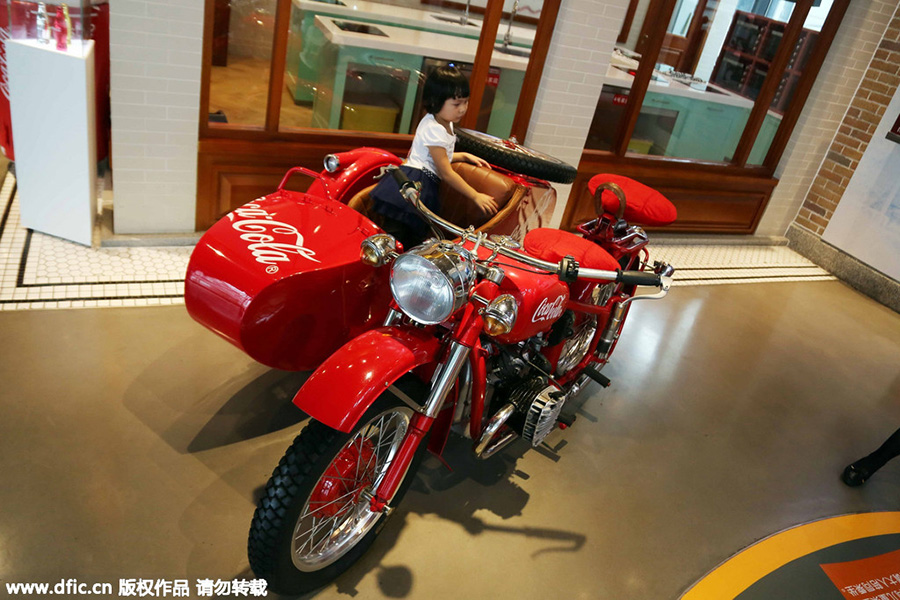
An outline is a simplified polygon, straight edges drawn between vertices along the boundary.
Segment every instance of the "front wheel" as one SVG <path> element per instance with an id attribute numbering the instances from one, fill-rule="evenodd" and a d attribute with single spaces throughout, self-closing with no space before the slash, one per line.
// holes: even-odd
<path id="1" fill-rule="evenodd" d="M 330 582 L 357 561 L 373 542 L 385 523 L 386 515 L 369 511 L 368 494 L 380 484 L 409 427 L 412 411 L 388 393 L 379 398 L 349 434 L 336 431 L 312 420 L 290 446 L 269 480 L 253 517 L 248 540 L 248 555 L 251 568 L 257 576 L 266 579 L 272 591 L 284 594 L 299 594 L 314 590 Z M 399 502 L 412 480 L 413 464 L 391 504 Z"/>

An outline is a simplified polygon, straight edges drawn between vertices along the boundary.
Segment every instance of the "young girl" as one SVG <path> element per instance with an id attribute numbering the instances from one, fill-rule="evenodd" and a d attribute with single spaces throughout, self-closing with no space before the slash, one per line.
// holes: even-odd
<path id="1" fill-rule="evenodd" d="M 487 214 L 494 215 L 498 210 L 497 203 L 491 196 L 478 192 L 470 186 L 451 167 L 451 162 L 466 162 L 490 168 L 485 160 L 465 152 L 454 152 L 455 141 L 454 124 L 459 122 L 467 111 L 470 91 L 467 80 L 455 66 L 437 67 L 428 75 L 423 88 L 423 104 L 428 114 L 419 122 L 409 154 L 401 169 L 410 180 L 421 183 L 421 202 L 436 214 L 440 210 L 439 185 L 442 180 L 472 200 Z M 375 211 L 382 216 L 382 228 L 402 243 L 405 249 L 415 246 L 430 235 L 430 228 L 415 209 L 400 195 L 398 186 L 393 177 L 384 176 L 371 194 Z"/>

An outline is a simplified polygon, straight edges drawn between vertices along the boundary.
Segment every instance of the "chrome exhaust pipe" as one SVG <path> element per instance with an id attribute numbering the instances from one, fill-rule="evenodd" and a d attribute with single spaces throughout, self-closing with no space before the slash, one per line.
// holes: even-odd
<path id="1" fill-rule="evenodd" d="M 516 410 L 515 405 L 511 403 L 507 403 L 491 418 L 478 442 L 474 448 L 474 452 L 479 459 L 486 459 L 494 454 L 506 446 L 519 436 L 513 431 L 507 432 L 504 436 L 492 443 L 492 440 L 499 430 Z"/>

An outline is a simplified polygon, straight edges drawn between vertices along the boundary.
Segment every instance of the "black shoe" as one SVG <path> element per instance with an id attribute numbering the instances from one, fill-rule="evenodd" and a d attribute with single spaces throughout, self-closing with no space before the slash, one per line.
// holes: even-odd
<path id="1" fill-rule="evenodd" d="M 885 463 L 875 456 L 869 455 L 847 466 L 841 476 L 842 481 L 847 485 L 852 487 L 856 487 L 863 484 L 882 467 Z"/>
<path id="2" fill-rule="evenodd" d="M 854 487 L 858 487 L 865 483 L 872 473 L 855 463 L 854 463 L 847 466 L 841 475 L 841 479 L 847 486 Z"/>

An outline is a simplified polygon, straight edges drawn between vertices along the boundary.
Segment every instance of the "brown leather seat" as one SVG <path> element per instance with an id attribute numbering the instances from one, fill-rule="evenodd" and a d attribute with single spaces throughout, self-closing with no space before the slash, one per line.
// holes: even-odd
<path id="1" fill-rule="evenodd" d="M 364 188 L 354 195 L 347 204 L 349 207 L 363 215 L 376 224 L 381 226 L 381 219 L 379 214 L 374 211 L 374 203 L 370 197 L 370 194 L 377 184 Z"/>
<path id="2" fill-rule="evenodd" d="M 492 196 L 498 204 L 498 213 L 492 216 L 486 214 L 473 202 L 455 190 L 447 182 L 442 182 L 440 190 L 441 200 L 440 216 L 461 227 L 475 226 L 478 231 L 489 231 L 509 215 L 515 211 L 525 192 L 525 188 L 507 176 L 495 171 L 466 163 L 453 163 L 452 168 L 471 186 L 478 191 Z M 380 220 L 379 216 L 374 210 L 369 196 L 374 185 L 360 191 L 348 202 L 348 206 L 378 224 Z"/>

